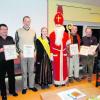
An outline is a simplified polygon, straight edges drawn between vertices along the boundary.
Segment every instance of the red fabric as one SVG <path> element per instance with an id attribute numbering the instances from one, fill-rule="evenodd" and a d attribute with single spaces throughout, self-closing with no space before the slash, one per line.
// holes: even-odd
<path id="1" fill-rule="evenodd" d="M 58 24 L 63 25 L 64 18 L 63 17 L 62 13 L 59 12 L 55 15 L 54 20 L 55 24 Z"/>
<path id="2" fill-rule="evenodd" d="M 20 64 L 20 59 L 15 59 L 14 62 L 14 64 Z"/>
<path id="3" fill-rule="evenodd" d="M 59 12 L 63 14 L 63 10 L 62 5 L 58 5 L 57 12 Z"/>
<path id="4" fill-rule="evenodd" d="M 57 55 L 58 56 L 53 56 L 53 60 L 54 58 L 53 63 L 53 69 L 54 75 L 53 73 L 54 77 L 54 80 L 59 81 L 60 81 L 60 51 L 59 50 L 61 50 L 61 45 L 59 46 L 55 44 L 55 40 L 56 36 L 55 38 L 55 32 L 53 32 L 51 33 L 49 39 L 50 37 L 50 49 L 52 54 L 53 52 L 53 55 Z M 63 73 L 63 80 L 64 80 L 68 77 L 68 73 L 67 62 L 67 56 L 64 55 L 65 54 L 67 54 L 66 47 L 66 43 L 69 38 L 68 35 L 68 33 L 64 32 L 63 39 L 62 38 L 63 49 L 62 54 L 63 52 L 63 68 L 62 67 Z M 52 49 L 54 48 L 57 49 L 57 50 Z"/>

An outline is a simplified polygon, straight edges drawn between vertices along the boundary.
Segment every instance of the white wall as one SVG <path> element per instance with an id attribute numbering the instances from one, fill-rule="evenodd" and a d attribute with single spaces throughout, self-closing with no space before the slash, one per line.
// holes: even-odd
<path id="1" fill-rule="evenodd" d="M 47 0 L 0 0 L 0 23 L 4 23 L 8 25 L 9 29 L 9 35 L 13 36 L 14 37 L 16 30 L 17 29 L 21 27 L 22 27 L 22 18 L 27 15 L 31 17 L 32 21 L 32 27 L 35 31 L 37 34 L 38 35 L 40 34 L 40 30 L 42 26 L 47 26 Z"/>

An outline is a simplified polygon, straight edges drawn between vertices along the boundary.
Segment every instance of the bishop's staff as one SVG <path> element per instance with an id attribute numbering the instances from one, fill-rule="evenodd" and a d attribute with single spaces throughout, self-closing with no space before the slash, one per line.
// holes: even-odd
<path id="1" fill-rule="evenodd" d="M 67 51 L 69 57 L 70 55 L 70 50 L 68 49 L 70 49 L 69 45 L 71 44 L 71 29 L 73 25 L 72 24 L 68 24 L 66 27 L 66 28 L 68 32 L 69 41 L 67 43 Z"/>

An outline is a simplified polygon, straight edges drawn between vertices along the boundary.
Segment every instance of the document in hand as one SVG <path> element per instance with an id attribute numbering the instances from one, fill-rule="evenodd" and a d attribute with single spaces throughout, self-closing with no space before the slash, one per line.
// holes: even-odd
<path id="1" fill-rule="evenodd" d="M 18 58 L 17 57 L 16 46 L 14 45 L 4 45 L 3 48 L 4 48 L 5 60 L 10 60 Z"/>
<path id="2" fill-rule="evenodd" d="M 32 45 L 24 45 L 23 50 L 23 56 L 26 58 L 33 58 L 34 56 L 34 46 Z"/>
<path id="3" fill-rule="evenodd" d="M 80 49 L 80 53 L 78 54 L 86 56 L 90 55 L 94 55 L 95 52 L 98 46 L 99 45 L 93 45 L 89 46 L 81 46 Z"/>
<path id="4" fill-rule="evenodd" d="M 89 49 L 89 55 L 94 55 L 95 52 L 98 46 L 99 45 L 91 45 Z"/>
<path id="5" fill-rule="evenodd" d="M 89 48 L 89 46 L 81 46 L 80 49 L 80 53 L 79 54 L 81 55 L 88 56 Z"/>
<path id="6" fill-rule="evenodd" d="M 78 55 L 79 53 L 78 48 L 78 44 L 71 44 L 70 47 L 70 55 Z"/>

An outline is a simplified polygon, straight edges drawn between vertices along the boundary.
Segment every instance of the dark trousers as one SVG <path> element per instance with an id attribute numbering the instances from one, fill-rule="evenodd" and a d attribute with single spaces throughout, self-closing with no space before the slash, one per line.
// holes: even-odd
<path id="1" fill-rule="evenodd" d="M 1 92 L 1 96 L 6 96 L 7 95 L 6 90 L 6 88 L 5 77 L 7 73 L 8 79 L 9 89 L 9 93 L 11 93 L 15 92 L 15 81 L 14 68 L 14 61 L 12 60 L 8 61 L 0 61 L 0 86 Z"/>
<path id="2" fill-rule="evenodd" d="M 81 57 L 82 63 L 85 67 L 86 65 L 88 69 L 88 77 L 92 77 L 94 64 L 94 58 L 95 60 L 94 56 L 88 55 L 90 56 L 83 56 Z"/>

